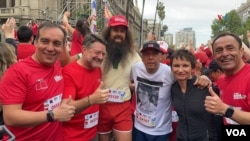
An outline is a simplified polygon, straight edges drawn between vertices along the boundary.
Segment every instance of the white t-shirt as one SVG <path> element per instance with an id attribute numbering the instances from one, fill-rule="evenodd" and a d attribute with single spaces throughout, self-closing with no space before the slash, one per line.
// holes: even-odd
<path id="1" fill-rule="evenodd" d="M 171 111 L 172 107 L 170 90 L 173 83 L 174 83 L 175 79 L 173 75 L 169 66 L 164 64 L 160 64 L 160 66 L 156 73 L 152 74 L 147 73 L 145 66 L 142 62 L 138 62 L 132 66 L 131 78 L 134 80 L 135 86 L 136 100 L 135 119 L 134 126 L 139 130 L 145 133 L 152 135 L 162 135 L 167 134 L 172 132 L 172 115 Z M 156 108 L 142 108 L 140 107 L 141 97 L 139 94 L 144 93 L 140 91 L 146 91 L 150 92 L 148 100 L 148 102 L 152 103 Z M 152 111 L 151 109 L 156 109 Z"/>

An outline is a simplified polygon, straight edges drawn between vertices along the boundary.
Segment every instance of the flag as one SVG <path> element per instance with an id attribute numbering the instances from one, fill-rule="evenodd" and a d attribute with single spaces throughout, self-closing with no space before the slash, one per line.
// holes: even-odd
<path id="1" fill-rule="evenodd" d="M 91 20 L 91 22 L 90 26 L 92 33 L 93 33 L 97 32 L 97 28 L 96 15 L 96 1 L 95 0 L 91 0 L 91 16 L 95 17 Z"/>

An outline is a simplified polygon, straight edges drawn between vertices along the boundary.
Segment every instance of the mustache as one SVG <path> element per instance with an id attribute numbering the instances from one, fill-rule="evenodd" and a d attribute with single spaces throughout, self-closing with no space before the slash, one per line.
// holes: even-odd
<path id="1" fill-rule="evenodd" d="M 123 40 L 124 39 L 120 36 L 118 35 L 113 38 L 115 39 L 119 39 Z"/>

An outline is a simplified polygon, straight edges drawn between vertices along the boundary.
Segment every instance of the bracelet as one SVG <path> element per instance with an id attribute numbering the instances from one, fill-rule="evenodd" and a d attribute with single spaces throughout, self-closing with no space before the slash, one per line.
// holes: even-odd
<path id="1" fill-rule="evenodd" d="M 88 96 L 88 102 L 91 107 L 92 103 L 90 102 L 90 98 L 89 97 L 91 96 Z"/>

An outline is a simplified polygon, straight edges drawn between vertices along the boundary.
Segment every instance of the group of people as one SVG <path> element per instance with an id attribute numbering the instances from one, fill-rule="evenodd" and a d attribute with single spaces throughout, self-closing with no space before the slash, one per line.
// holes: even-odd
<path id="1" fill-rule="evenodd" d="M 110 141 L 113 137 L 117 141 L 167 141 L 172 139 L 172 132 L 176 132 L 175 140 L 218 140 L 218 128 L 213 120 L 219 114 L 224 116 L 223 120 L 225 125 L 250 123 L 248 116 L 250 112 L 248 101 L 249 66 L 242 59 L 244 52 L 241 39 L 232 33 L 224 33 L 217 36 L 211 44 L 214 61 L 209 64 L 216 63 L 224 73 L 216 82 L 219 91 L 215 91 L 208 76 L 204 75 L 193 75 L 196 69 L 197 61 L 196 55 L 185 49 L 177 49 L 169 57 L 168 65 L 163 63 L 163 57 L 168 51 L 164 42 L 151 39 L 145 42 L 140 50 L 136 50 L 135 44 L 126 18 L 121 15 L 115 15 L 110 18 L 108 26 L 103 29 L 102 35 L 91 33 L 88 27 L 91 18 L 79 20 L 74 29 L 68 22 L 69 12 L 65 12 L 63 19 L 63 26 L 48 22 L 40 24 L 32 45 L 33 37 L 32 30 L 26 26 L 19 27 L 17 32 L 18 44 L 14 40 L 13 34 L 15 21 L 9 18 L 2 27 L 7 43 L 0 43 L 0 58 L 1 62 L 0 79 L 0 96 L 2 108 L 4 125 L 12 132 L 17 140 L 54 140 L 63 141 L 72 140 L 76 141 L 80 140 L 93 141 L 98 136 L 98 141 Z M 177 129 L 172 129 L 172 118 L 173 108 L 176 112 L 178 117 Z M 70 32 L 72 36 L 71 51 L 67 50 L 67 37 Z M 7 140 L 8 136 L 4 135 L 3 140 Z M 134 97 L 135 101 L 130 103 Z M 131 110 L 134 105 L 135 109 Z"/>

